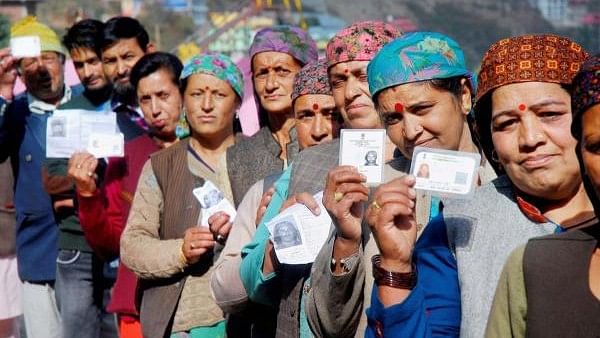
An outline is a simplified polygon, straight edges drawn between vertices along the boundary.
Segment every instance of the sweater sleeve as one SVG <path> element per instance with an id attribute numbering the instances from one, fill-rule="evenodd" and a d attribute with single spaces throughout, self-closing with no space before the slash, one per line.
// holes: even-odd
<path id="1" fill-rule="evenodd" d="M 216 302 L 222 310 L 228 313 L 234 313 L 242 310 L 247 301 L 248 297 L 240 276 L 241 252 L 243 246 L 250 242 L 256 231 L 255 219 L 257 210 L 262 196 L 263 181 L 261 179 L 251 187 L 246 194 L 240 204 L 237 210 L 237 214 L 225 246 L 216 264 L 211 277 L 211 290 Z"/>
<path id="2" fill-rule="evenodd" d="M 272 306 L 276 306 L 279 298 L 274 290 L 278 275 L 276 271 L 265 276 L 262 272 L 263 265 L 266 246 L 269 239 L 269 232 L 264 223 L 261 223 L 257 229 L 253 240 L 242 249 L 242 261 L 240 267 L 240 276 L 249 298 L 256 303 Z"/>
<path id="3" fill-rule="evenodd" d="M 523 264 L 524 246 L 515 249 L 509 257 L 500 276 L 489 317 L 485 335 L 487 338 L 504 337 L 525 337 L 527 310 L 527 299 L 523 271 Z"/>
<path id="4" fill-rule="evenodd" d="M 149 159 L 144 166 L 139 180 L 129 217 L 121 238 L 121 259 L 125 265 L 141 278 L 149 279 L 168 278 L 181 271 L 185 268 L 185 264 L 180 259 L 180 251 L 184 239 L 161 240 L 159 236 L 160 220 L 164 204 L 163 197 Z"/>
<path id="5" fill-rule="evenodd" d="M 86 239 L 88 243 L 97 254 L 106 259 L 111 259 L 119 256 L 120 243 L 120 239 L 125 223 L 125 219 L 123 202 L 120 196 L 120 181 L 116 180 L 112 180 L 102 189 L 97 189 L 93 195 L 88 197 L 77 195 L 79 207 L 79 212 L 80 222 Z"/>
<path id="6" fill-rule="evenodd" d="M 335 276 L 331 269 L 331 261 L 333 254 L 336 231 L 331 231 L 329 238 L 320 251 L 313 264 L 311 278 L 311 287 L 306 300 L 306 309 L 309 325 L 315 336 L 324 337 L 352 337 L 356 335 L 363 311 L 365 280 L 365 253 L 361 244 L 356 262 L 352 264 L 349 271 Z M 362 331 L 358 334 L 362 336 Z"/>

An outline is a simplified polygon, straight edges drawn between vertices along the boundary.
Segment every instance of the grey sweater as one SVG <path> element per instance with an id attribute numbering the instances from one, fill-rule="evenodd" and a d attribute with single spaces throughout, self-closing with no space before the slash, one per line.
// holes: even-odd
<path id="1" fill-rule="evenodd" d="M 530 238 L 551 233 L 555 230 L 556 225 L 549 223 L 534 223 L 521 212 L 515 201 L 511 184 L 507 177 L 499 177 L 477 189 L 472 200 L 444 200 L 443 216 L 446 224 L 449 243 L 457 261 L 461 294 L 462 312 L 461 337 L 483 337 L 497 282 L 505 260 L 513 249 L 526 242 Z M 370 306 L 370 294 L 373 283 L 371 272 L 370 257 L 379 252 L 370 233 L 368 233 L 357 262 L 347 274 L 334 276 L 328 268 L 333 246 L 333 237 L 326 243 L 315 263 L 312 278 L 313 286 L 307 300 L 307 313 L 312 329 L 322 336 L 331 337 L 364 336 L 364 307 Z M 357 315 L 355 311 L 360 311 L 362 315 Z"/>
<path id="2" fill-rule="evenodd" d="M 521 211 L 516 203 L 511 183 L 505 175 L 477 190 L 475 197 L 471 201 L 445 200 L 444 217 L 449 243 L 457 261 L 458 272 L 461 294 L 462 319 L 461 324 L 461 337 L 483 338 L 495 291 L 503 266 L 512 251 L 532 238 L 553 233 L 558 225 L 551 223 L 536 223 L 527 218 Z"/>

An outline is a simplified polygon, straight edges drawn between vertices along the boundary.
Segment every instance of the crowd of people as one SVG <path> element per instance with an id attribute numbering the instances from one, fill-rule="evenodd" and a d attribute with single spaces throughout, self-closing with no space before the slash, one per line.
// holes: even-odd
<path id="1" fill-rule="evenodd" d="M 0 337 L 68 337 L 296 337 L 597 337 L 600 333 L 600 146 L 600 54 L 589 53 L 569 38 L 547 34 L 507 37 L 489 46 L 477 75 L 468 70 L 460 44 L 439 32 L 403 32 L 389 23 L 368 21 L 354 23 L 332 36 L 321 59 L 315 41 L 302 29 L 282 24 L 257 31 L 249 50 L 253 92 L 244 92 L 244 75 L 227 55 L 205 52 L 183 61 L 156 48 L 143 26 L 134 18 L 116 16 L 104 22 L 86 18 L 68 28 L 63 38 L 31 16 L 12 25 L 10 38 L 38 36 L 42 50 L 38 57 L 14 57 L 8 48 L 0 50 L 0 162 L 10 160 L 12 172 L 0 167 L 0 222 Z M 46 130 L 56 110 L 81 110 L 114 115 L 124 142 L 124 157 L 99 158 L 83 150 L 67 158 L 47 158 Z M 457 199 L 414 188 L 417 178 L 429 178 L 432 169 L 426 164 L 409 175 L 416 146 L 481 155 L 471 198 Z M 316 217 L 326 212 L 331 218 L 329 235 L 312 264 L 284 264 L 276 252 L 303 241 L 293 223 L 281 222 L 272 235 L 267 225 L 286 209 L 298 203 Z M 367 166 L 383 165 L 383 183 L 372 187 L 355 166 L 340 165 L 340 130 L 385 129 L 385 154 L 369 151 L 359 159 Z M 243 136 L 238 112 L 245 96 L 254 95 L 260 128 L 253 136 Z M 74 86 L 65 85 L 64 66 L 69 57 L 82 84 Z M 230 203 L 236 211 L 202 215 L 220 203 Z M 13 89 L 19 76 L 27 90 L 15 97 Z M 210 194 L 198 199 L 198 189 L 211 182 Z M 25 330 L 18 330 L 22 314 Z"/>

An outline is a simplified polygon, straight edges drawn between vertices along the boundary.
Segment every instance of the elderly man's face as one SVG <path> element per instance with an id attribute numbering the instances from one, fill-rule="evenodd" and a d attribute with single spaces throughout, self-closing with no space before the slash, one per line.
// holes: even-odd
<path id="1" fill-rule="evenodd" d="M 43 51 L 39 57 L 29 57 L 21 59 L 19 63 L 19 67 L 22 78 L 29 92 L 35 97 L 45 102 L 54 103 L 58 102 L 63 95 L 64 85 L 64 71 L 63 58 L 58 53 L 49 51 Z"/>

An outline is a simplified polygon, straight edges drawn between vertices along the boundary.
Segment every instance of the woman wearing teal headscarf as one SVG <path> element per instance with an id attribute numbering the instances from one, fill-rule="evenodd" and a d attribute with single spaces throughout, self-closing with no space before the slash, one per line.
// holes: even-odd
<path id="1" fill-rule="evenodd" d="M 506 174 L 476 189 L 470 199 L 444 199 L 444 210 L 431 221 L 416 241 L 417 225 L 413 218 L 415 211 L 414 177 L 409 176 L 379 187 L 373 195 L 366 217 L 380 252 L 372 261 L 375 283 L 370 307 L 367 311 L 370 321 L 368 336 L 442 336 L 483 337 L 495 287 L 504 262 L 512 250 L 530 238 L 588 224 L 594 220 L 590 216 L 590 204 L 583 189 L 575 156 L 576 141 L 569 132 L 571 122 L 569 93 L 561 86 L 568 85 L 586 54 L 582 47 L 567 38 L 551 35 L 528 35 L 500 40 L 491 46 L 481 62 L 482 69 L 478 77 L 477 103 L 475 112 L 483 148 L 500 173 Z M 418 69 L 425 58 L 415 58 L 414 49 L 408 53 L 395 53 L 397 58 L 411 57 L 402 63 L 407 67 Z M 407 107 L 421 107 L 419 118 L 424 119 L 433 113 L 432 107 L 442 101 L 433 100 L 433 105 L 426 101 L 416 104 L 408 102 Z M 410 114 L 391 113 L 388 121 L 412 127 L 417 119 L 405 120 Z M 436 44 L 449 64 L 457 58 L 441 43 L 428 43 L 416 48 L 422 50 Z M 378 103 L 385 117 L 389 111 L 390 102 L 384 102 L 381 92 Z M 406 127 L 405 134 L 421 129 Z"/>
<path id="2" fill-rule="evenodd" d="M 206 181 L 211 181 L 223 194 L 226 199 L 233 201 L 225 161 L 225 150 L 234 143 L 234 115 L 243 98 L 243 82 L 241 72 L 227 56 L 216 54 L 203 54 L 193 57 L 185 66 L 180 77 L 185 117 L 191 132 L 190 137 L 183 139 L 169 148 L 152 155 L 143 168 L 126 227 L 121 238 L 121 259 L 140 279 L 138 290 L 141 295 L 140 317 L 144 337 L 225 337 L 224 315 L 211 296 L 209 281 L 217 251 L 215 249 L 218 243 L 223 244 L 229 232 L 227 227 L 211 232 L 207 224 L 201 224 L 200 204 L 193 192 L 194 188 L 202 186 Z"/>
<path id="3" fill-rule="evenodd" d="M 389 138 L 403 155 L 394 161 L 390 169 L 400 172 L 391 177 L 405 176 L 409 171 L 413 149 L 417 146 L 468 152 L 480 152 L 473 138 L 468 119 L 471 110 L 474 87 L 473 77 L 466 67 L 463 52 L 456 42 L 443 34 L 431 32 L 416 32 L 406 34 L 386 44 L 370 62 L 367 71 L 369 87 L 375 107 L 384 123 Z M 337 304 L 345 304 L 345 309 L 365 308 L 364 303 L 368 304 L 373 286 L 373 275 L 355 266 L 370 264 L 371 257 L 380 252 L 375 241 L 386 242 L 374 232 L 373 238 L 360 227 L 361 218 L 353 222 L 346 220 L 352 216 L 345 216 L 346 219 L 336 220 L 336 238 L 344 239 L 356 252 L 340 259 L 332 259 L 336 248 L 324 248 L 317 259 L 318 266 L 313 266 L 311 300 L 309 318 L 319 334 L 328 335 L 334 330 L 353 335 L 366 318 L 349 312 L 347 318 L 324 319 L 331 313 L 336 313 Z M 330 177 L 348 177 L 346 182 L 328 182 L 324 194 L 324 205 L 333 215 L 340 205 L 348 204 L 345 197 L 335 199 L 336 194 L 348 195 L 363 194 L 362 200 L 367 200 L 368 191 L 362 187 L 361 178 L 357 171 L 343 168 Z M 416 198 L 416 220 L 419 230 L 440 212 L 442 204 L 439 198 L 420 192 Z M 381 185 L 370 200 L 387 193 L 389 189 L 399 186 L 398 181 L 404 177 Z M 484 160 L 481 164 L 479 180 L 485 183 L 495 176 Z M 339 274 L 349 281 L 340 284 Z M 355 202 L 353 210 L 360 210 L 359 202 Z M 374 209 L 372 204 L 367 210 Z"/>

